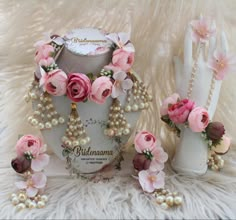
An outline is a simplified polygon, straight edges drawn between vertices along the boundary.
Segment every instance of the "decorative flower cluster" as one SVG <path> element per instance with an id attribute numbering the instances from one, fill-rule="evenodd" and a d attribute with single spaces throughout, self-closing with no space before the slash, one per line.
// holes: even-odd
<path id="1" fill-rule="evenodd" d="M 18 140 L 16 145 L 16 149 L 17 157 L 10 162 L 14 170 L 25 178 L 25 181 L 19 181 L 15 183 L 16 187 L 20 190 L 18 197 L 14 193 L 12 196 L 12 203 L 17 206 L 18 209 L 22 209 L 27 206 L 27 207 L 32 208 L 36 207 L 40 208 L 44 207 L 47 200 L 46 195 L 42 196 L 45 199 L 41 200 L 39 197 L 41 198 L 40 194 L 46 186 L 47 178 L 45 174 L 41 171 L 49 164 L 49 155 L 45 154 L 46 148 L 44 144 L 43 146 L 41 139 L 32 135 L 25 135 Z"/>
<path id="2" fill-rule="evenodd" d="M 57 36 L 52 39 L 43 42 L 41 41 L 36 44 L 36 48 L 35 61 L 39 67 L 39 73 L 35 74 L 39 76 L 40 86 L 45 91 L 54 96 L 59 96 L 66 95 L 74 102 L 83 102 L 88 99 L 98 104 L 103 104 L 109 96 L 116 98 L 123 93 L 132 88 L 133 82 L 127 73 L 129 72 L 134 61 L 134 46 L 130 43 L 128 35 L 124 33 L 113 33 L 106 36 L 108 39 L 112 40 L 115 45 L 115 49 L 112 56 L 112 62 L 101 70 L 100 76 L 96 77 L 90 74 L 76 73 L 69 73 L 68 75 L 62 70 L 57 67 L 54 58 L 57 52 L 56 48 L 60 47 L 63 43 L 63 39 Z M 108 73 L 110 74 L 103 74 Z"/>
<path id="3" fill-rule="evenodd" d="M 150 193 L 157 189 L 164 188 L 164 183 L 165 173 L 162 171 L 164 167 L 164 163 L 167 161 L 168 157 L 167 153 L 165 153 L 160 143 L 153 134 L 147 131 L 141 131 L 135 136 L 134 143 L 135 148 L 137 152 L 133 160 L 133 164 L 136 171 L 138 171 L 138 176 L 139 182 L 143 190 Z"/>
<path id="4" fill-rule="evenodd" d="M 210 122 L 209 117 L 207 110 L 201 107 L 196 107 L 194 102 L 188 99 L 183 99 L 181 100 L 179 95 L 175 93 L 163 101 L 161 108 L 161 119 L 165 122 L 176 132 L 179 137 L 180 133 L 180 129 L 178 126 L 182 124 L 190 128 L 194 132 L 202 133 L 202 135 L 206 141 L 210 149 L 215 151 L 215 153 L 220 154 L 224 154 L 229 150 L 230 144 L 230 139 L 225 135 L 225 130 L 223 124 L 219 122 Z"/>

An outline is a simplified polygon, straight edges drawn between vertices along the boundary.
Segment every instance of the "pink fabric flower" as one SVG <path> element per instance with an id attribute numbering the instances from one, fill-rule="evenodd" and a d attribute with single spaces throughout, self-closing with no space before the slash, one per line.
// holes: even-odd
<path id="1" fill-rule="evenodd" d="M 220 51 L 215 51 L 212 58 L 210 60 L 208 66 L 213 70 L 215 74 L 215 78 L 218 80 L 223 80 L 228 73 L 232 71 L 235 71 L 236 57 L 231 55 L 227 55 L 224 53 Z"/>
<path id="2" fill-rule="evenodd" d="M 161 116 L 167 115 L 168 113 L 168 111 L 169 105 L 173 105 L 177 103 L 177 102 L 180 98 L 179 94 L 175 93 L 173 94 L 167 98 L 162 102 L 162 105 L 160 109 Z"/>
<path id="3" fill-rule="evenodd" d="M 86 100 L 89 95 L 91 91 L 91 84 L 90 80 L 85 74 L 79 73 L 72 73 L 68 75 L 67 95 L 72 101 L 77 102 L 81 102 Z"/>
<path id="4" fill-rule="evenodd" d="M 160 171 L 164 169 L 164 164 L 168 159 L 168 154 L 164 151 L 162 147 L 159 146 L 159 147 L 154 148 L 151 153 L 152 153 L 153 156 L 151 162 L 149 169 L 151 172 L 155 172 Z"/>
<path id="5" fill-rule="evenodd" d="M 32 159 L 31 164 L 31 169 L 35 171 L 36 172 L 42 171 L 49 163 L 49 157 L 50 159 L 49 155 L 45 154 L 41 154 L 39 155 L 35 158 Z"/>
<path id="6" fill-rule="evenodd" d="M 143 190 L 144 191 L 150 193 L 154 191 L 155 189 L 159 189 L 164 187 L 165 183 L 164 179 L 165 177 L 165 173 L 162 171 L 158 172 L 160 173 L 152 172 L 149 170 L 143 170 L 138 173 L 139 178 L 139 182 Z"/>
<path id="7" fill-rule="evenodd" d="M 36 43 L 33 45 L 37 48 L 43 45 L 48 44 L 52 42 L 56 43 L 58 45 L 63 45 L 64 43 L 64 39 L 62 38 L 58 35 L 53 35 L 49 32 L 45 32 L 44 34 L 43 32 L 43 38 L 45 39 L 36 42 Z"/>
<path id="8" fill-rule="evenodd" d="M 112 87 L 112 95 L 111 93 L 112 98 L 116 98 L 127 91 L 128 90 L 132 88 L 133 84 L 132 80 L 128 78 L 126 73 L 122 71 L 120 71 L 113 74 L 113 78 L 115 81 Z"/>
<path id="9" fill-rule="evenodd" d="M 128 52 L 135 52 L 135 50 L 133 44 L 131 43 L 129 38 L 130 38 L 128 34 L 123 32 L 119 32 L 121 33 L 112 33 L 106 36 L 109 39 L 117 45 L 115 46 L 117 46 Z"/>
<path id="10" fill-rule="evenodd" d="M 195 132 L 202 132 L 206 128 L 209 123 L 209 116 L 207 110 L 201 107 L 195 107 L 190 113 L 188 119 L 189 126 L 192 131 Z"/>
<path id="11" fill-rule="evenodd" d="M 65 72 L 64 72 L 60 69 L 56 69 L 48 73 L 42 73 L 42 77 L 40 79 L 40 86 L 43 86 L 44 91 L 46 91 L 50 94 L 56 96 L 61 96 L 66 94 L 67 80 L 67 76 Z"/>
<path id="12" fill-rule="evenodd" d="M 23 181 L 16 182 L 15 184 L 18 189 L 25 189 L 26 191 L 27 196 L 31 198 L 37 195 L 40 189 L 42 189 L 46 186 L 47 178 L 45 174 L 41 173 L 36 173 L 32 175 L 32 177 L 25 182 Z"/>
<path id="13" fill-rule="evenodd" d="M 190 100 L 186 99 L 184 99 L 180 101 L 173 105 L 168 108 L 168 113 L 169 117 L 173 122 L 178 124 L 185 123 L 187 119 L 189 114 L 194 107 L 195 103 Z"/>
<path id="14" fill-rule="evenodd" d="M 128 52 L 122 49 L 118 49 L 113 52 L 112 62 L 112 66 L 113 66 L 122 70 L 126 72 L 129 71 L 134 62 L 134 53 L 132 52 Z"/>
<path id="15" fill-rule="evenodd" d="M 144 154 L 137 153 L 134 157 L 133 161 L 133 165 L 136 170 L 138 171 L 145 170 L 149 169 L 151 161 L 151 160 L 147 158 Z"/>
<path id="16" fill-rule="evenodd" d="M 34 158 L 36 157 L 42 152 L 43 148 L 41 139 L 35 136 L 31 135 L 25 135 L 18 140 L 16 144 L 16 152 L 18 157 L 23 156 L 25 152 L 30 152 Z"/>
<path id="17" fill-rule="evenodd" d="M 93 83 L 91 88 L 90 99 L 96 103 L 99 104 L 103 104 L 106 100 L 111 94 L 112 90 L 112 83 L 109 77 L 103 76 L 98 78 L 97 78 Z"/>
<path id="18" fill-rule="evenodd" d="M 153 149 L 158 145 L 159 147 L 160 143 L 157 140 L 155 136 L 151 133 L 147 131 L 139 131 L 141 132 L 137 133 L 134 139 L 134 142 L 135 148 L 138 153 L 142 153 L 146 150 L 151 151 L 155 150 Z"/>
<path id="19" fill-rule="evenodd" d="M 197 42 L 201 42 L 203 43 L 207 42 L 208 39 L 215 34 L 216 30 L 216 29 L 212 27 L 212 21 L 208 18 L 201 18 L 198 20 L 194 20 L 190 23 L 192 27 L 193 30 L 192 35 L 193 41 L 197 43 Z"/>
<path id="20" fill-rule="evenodd" d="M 107 70 L 111 70 L 114 72 L 112 73 L 118 72 L 123 70 L 119 67 L 117 66 L 115 66 L 111 63 L 108 65 L 104 66 L 104 69 Z"/>
<path id="21" fill-rule="evenodd" d="M 225 135 L 222 138 L 221 142 L 217 145 L 213 147 L 212 148 L 213 151 L 217 154 L 221 155 L 225 154 L 229 151 L 231 143 L 231 139 Z"/>
<path id="22" fill-rule="evenodd" d="M 36 51 L 35 58 L 36 63 L 40 65 L 41 66 L 49 66 L 55 62 L 53 58 L 52 58 L 54 51 L 54 50 L 53 46 L 52 46 L 48 44 L 43 44 L 45 45 L 38 46 Z"/>

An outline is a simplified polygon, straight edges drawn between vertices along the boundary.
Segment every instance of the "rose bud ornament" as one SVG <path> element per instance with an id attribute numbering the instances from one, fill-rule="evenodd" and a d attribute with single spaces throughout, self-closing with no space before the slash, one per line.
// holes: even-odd
<path id="1" fill-rule="evenodd" d="M 218 141 L 222 138 L 225 133 L 225 129 L 223 124 L 220 122 L 212 122 L 207 126 L 206 131 L 207 137 L 214 142 Z"/>
<path id="2" fill-rule="evenodd" d="M 24 156 L 18 156 L 18 157 L 12 160 L 11 163 L 12 168 L 18 173 L 23 173 L 25 172 L 30 168 L 31 164 L 31 160 L 28 159 Z"/>
<path id="3" fill-rule="evenodd" d="M 133 164 L 134 168 L 138 171 L 145 170 L 149 169 L 151 161 L 150 159 L 146 159 L 148 158 L 143 154 L 137 153 L 134 158 L 133 160 Z"/>

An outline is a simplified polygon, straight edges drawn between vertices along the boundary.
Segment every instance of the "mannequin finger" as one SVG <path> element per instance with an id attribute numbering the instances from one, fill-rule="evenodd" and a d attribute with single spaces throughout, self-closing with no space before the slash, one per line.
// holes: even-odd
<path id="1" fill-rule="evenodd" d="M 208 56 L 208 60 L 209 60 L 211 59 L 216 48 L 216 35 L 213 35 L 210 39 L 209 45 Z M 216 29 L 216 25 L 214 20 L 212 24 L 212 29 Z"/>
<path id="2" fill-rule="evenodd" d="M 229 50 L 228 43 L 228 41 L 226 35 L 224 31 L 222 31 L 221 36 L 221 48 L 224 53 L 227 54 Z"/>
<path id="3" fill-rule="evenodd" d="M 184 73 L 186 74 L 189 74 L 191 72 L 192 64 L 192 29 L 190 23 L 187 28 L 186 35 L 185 33 L 184 48 L 184 71 L 185 69 Z"/>

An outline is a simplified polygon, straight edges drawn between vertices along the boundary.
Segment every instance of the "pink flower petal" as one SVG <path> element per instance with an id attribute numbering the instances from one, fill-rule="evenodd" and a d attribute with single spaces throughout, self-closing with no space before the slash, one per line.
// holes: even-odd
<path id="1" fill-rule="evenodd" d="M 123 90 L 127 90 L 131 89 L 133 85 L 133 81 L 130 79 L 125 79 L 122 83 L 122 88 Z"/>
<path id="2" fill-rule="evenodd" d="M 124 32 L 120 32 L 119 34 L 118 32 L 119 40 L 122 44 L 123 45 L 124 45 L 128 42 L 130 38 L 128 34 Z"/>
<path id="3" fill-rule="evenodd" d="M 36 188 L 40 189 L 45 187 L 47 180 L 47 179 L 46 175 L 40 172 L 41 173 L 36 173 L 32 175 L 32 180 L 35 188 Z"/>
<path id="4" fill-rule="evenodd" d="M 149 172 L 147 170 L 143 170 L 138 173 L 139 178 L 139 182 L 142 188 L 145 192 L 153 192 L 154 190 L 154 188 L 152 184 L 149 180 Z"/>
<path id="5" fill-rule="evenodd" d="M 126 44 L 123 48 L 123 50 L 124 50 L 128 52 L 132 52 L 130 53 L 135 52 L 135 49 L 133 44 L 131 43 Z"/>
<path id="6" fill-rule="evenodd" d="M 116 33 L 112 33 L 106 36 L 106 37 L 116 44 L 117 46 L 118 44 L 118 39 L 119 41 L 118 36 L 118 34 Z"/>
<path id="7" fill-rule="evenodd" d="M 31 169 L 37 172 L 41 171 L 42 170 L 48 165 L 49 161 L 49 155 L 45 154 L 42 154 L 40 155 L 36 158 L 32 160 L 31 165 Z"/>
<path id="8" fill-rule="evenodd" d="M 162 171 L 160 171 L 157 175 L 157 179 L 153 184 L 154 188 L 157 189 L 163 188 L 165 184 L 165 173 Z"/>
<path id="9" fill-rule="evenodd" d="M 160 171 L 164 169 L 164 163 L 162 163 L 157 160 L 153 159 L 150 164 L 149 170 L 152 172 L 156 172 Z"/>
<path id="10" fill-rule="evenodd" d="M 116 88 L 113 84 L 112 89 L 111 97 L 113 98 L 116 98 L 122 94 L 123 93 L 121 89 L 117 87 Z"/>
<path id="11" fill-rule="evenodd" d="M 19 189 L 26 189 L 27 187 L 27 183 L 23 181 L 18 181 L 20 182 L 15 182 L 16 187 Z"/>
<path id="12" fill-rule="evenodd" d="M 116 71 L 113 75 L 113 78 L 116 80 L 122 81 L 125 80 L 126 76 L 127 78 L 127 74 L 125 72 L 121 71 L 117 72 Z"/>
<path id="13" fill-rule="evenodd" d="M 36 196 L 39 190 L 33 187 L 30 187 L 26 189 L 26 192 L 27 196 L 31 198 Z"/>

